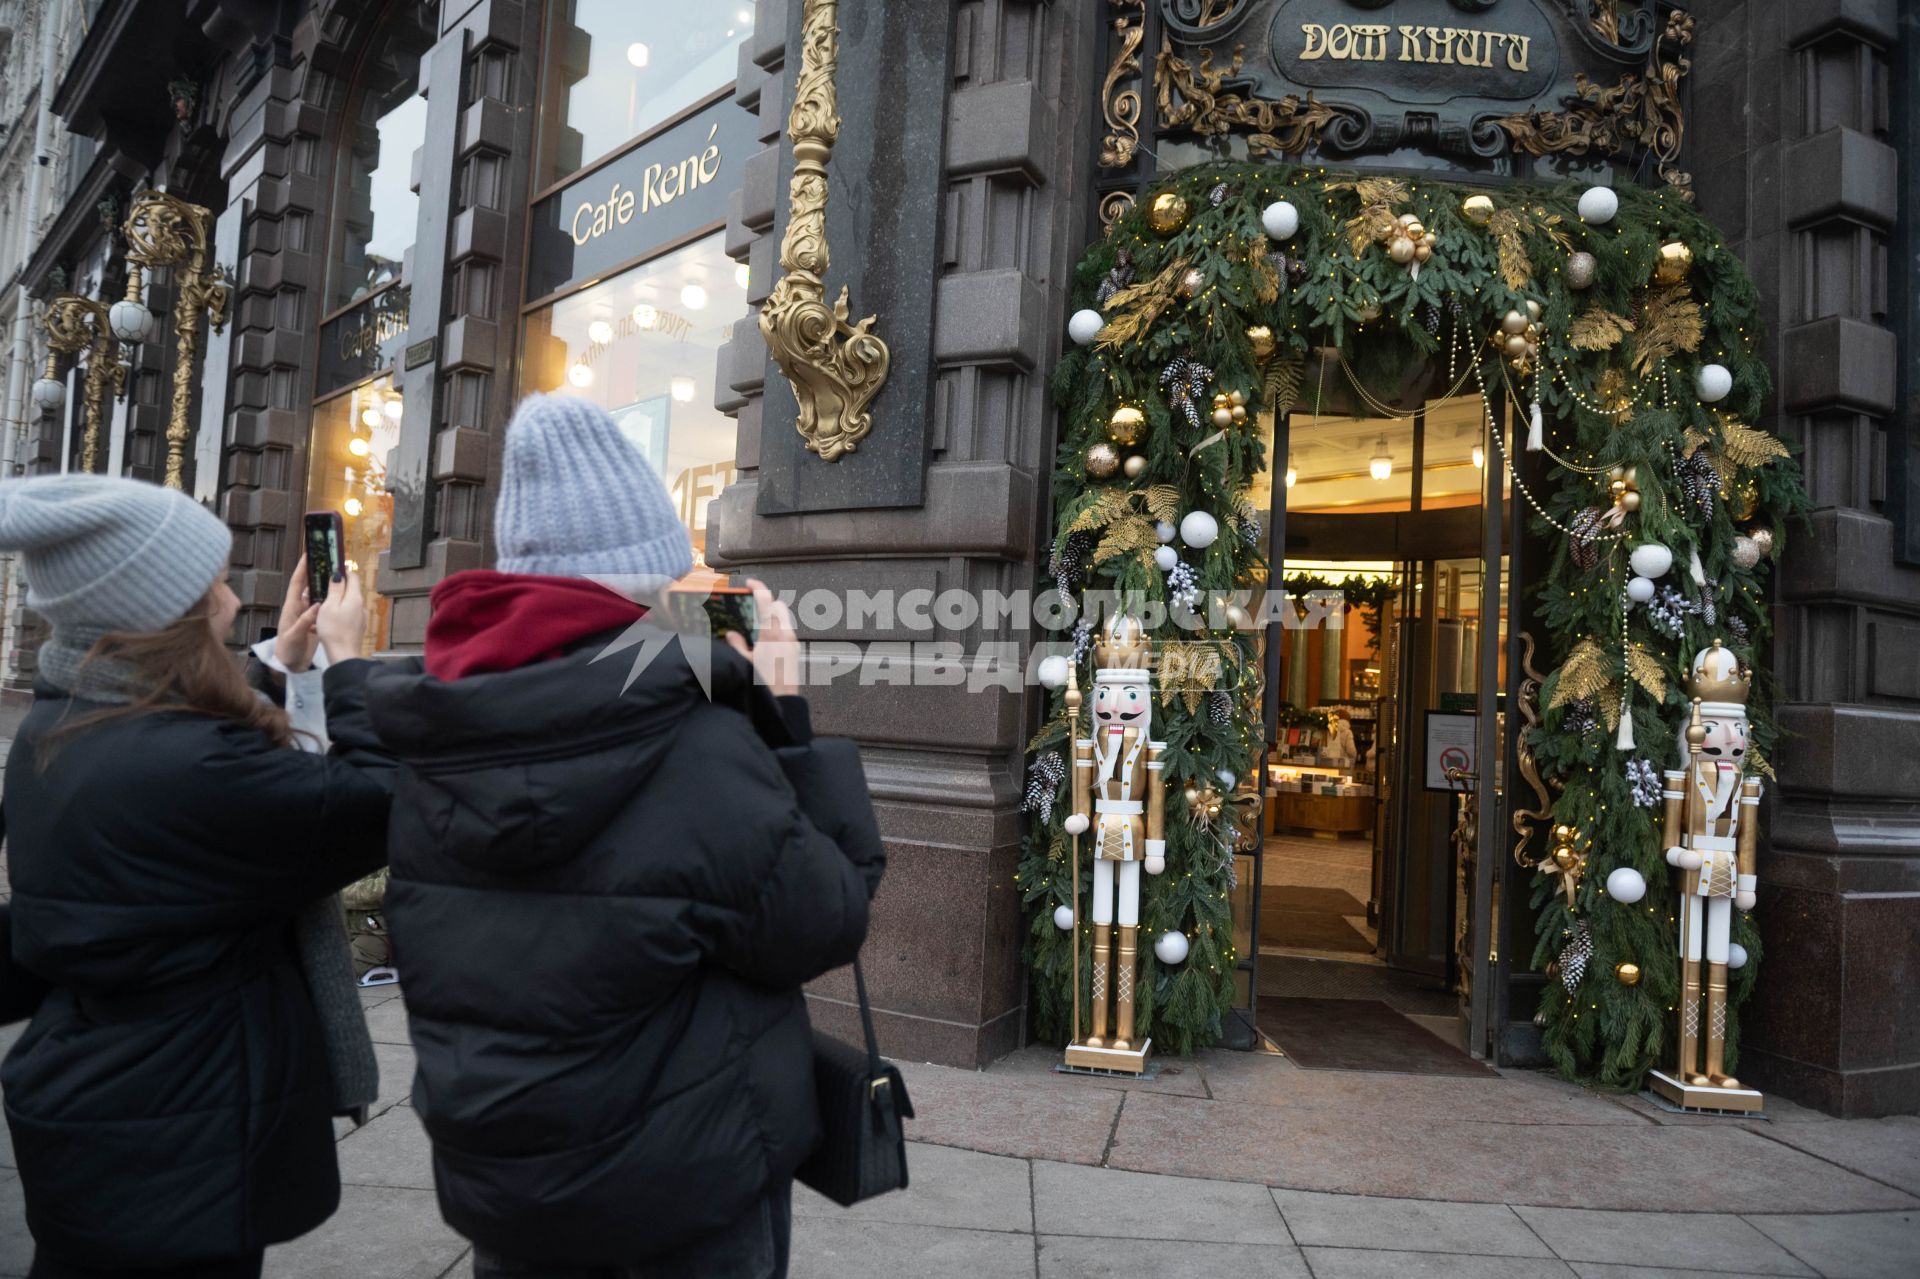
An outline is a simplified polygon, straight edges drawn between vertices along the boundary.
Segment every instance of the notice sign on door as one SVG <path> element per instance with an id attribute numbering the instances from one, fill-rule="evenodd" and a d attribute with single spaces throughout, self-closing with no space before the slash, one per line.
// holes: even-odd
<path id="1" fill-rule="evenodd" d="M 1448 770 L 1453 769 L 1463 773 L 1476 773 L 1478 719 L 1476 715 L 1430 712 L 1426 715 L 1425 788 L 1429 790 L 1456 792 L 1470 788 L 1471 782 L 1449 780 Z"/>

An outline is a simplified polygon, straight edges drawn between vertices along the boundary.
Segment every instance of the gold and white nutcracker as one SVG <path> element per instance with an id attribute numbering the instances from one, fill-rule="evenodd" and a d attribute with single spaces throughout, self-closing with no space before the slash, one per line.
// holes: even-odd
<path id="1" fill-rule="evenodd" d="M 1141 872 L 1158 875 L 1165 869 L 1163 743 L 1152 739 L 1150 643 L 1138 619 L 1117 613 L 1108 620 L 1096 645 L 1090 735 L 1079 738 L 1078 689 L 1070 684 L 1068 699 L 1074 734 L 1072 808 L 1064 827 L 1073 838 L 1074 866 L 1075 991 L 1074 1042 L 1066 1049 L 1065 1062 L 1070 1067 L 1144 1073 L 1151 1040 L 1136 1042 L 1134 1021 Z M 1080 917 L 1078 894 L 1078 838 L 1089 831 L 1094 860 L 1091 911 L 1094 931 L 1090 1026 L 1083 1037 L 1079 1018 L 1077 957 Z M 1115 921 L 1118 925 L 1118 956 L 1112 948 Z M 1108 1000 L 1113 1009 L 1113 1032 L 1108 1031 Z"/>
<path id="2" fill-rule="evenodd" d="M 1677 1063 L 1673 1070 L 1651 1072 L 1651 1087 L 1672 1103 L 1689 1108 L 1752 1111 L 1762 1108 L 1763 1096 L 1727 1073 L 1724 1066 L 1732 912 L 1754 906 L 1760 780 L 1743 774 L 1748 734 L 1746 708 L 1752 676 L 1718 640 L 1695 656 L 1686 684 L 1693 708 L 1680 736 L 1686 767 L 1665 773 L 1665 856 L 1682 874 L 1678 917 L 1682 986 Z M 1704 1020 L 1702 1014 L 1702 963 L 1705 959 Z"/>

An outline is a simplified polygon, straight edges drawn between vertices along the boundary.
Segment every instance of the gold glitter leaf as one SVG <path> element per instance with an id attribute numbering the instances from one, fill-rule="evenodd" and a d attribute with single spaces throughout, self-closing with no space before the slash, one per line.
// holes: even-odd
<path id="1" fill-rule="evenodd" d="M 1150 486 L 1144 493 L 1146 507 L 1155 520 L 1177 525 L 1181 517 L 1182 503 L 1180 491 L 1177 486 L 1161 484 Z"/>
<path id="2" fill-rule="evenodd" d="M 1093 552 L 1091 563 L 1098 564 L 1119 555 L 1142 550 L 1151 551 L 1158 543 L 1153 524 L 1142 516 L 1130 514 L 1111 523 L 1102 539 Z"/>
<path id="3" fill-rule="evenodd" d="M 1549 709 L 1560 706 L 1572 700 L 1593 697 L 1610 683 L 1609 669 L 1612 665 L 1598 642 L 1590 637 L 1577 643 L 1560 670 Z"/>
<path id="4" fill-rule="evenodd" d="M 1624 316 L 1596 307 L 1573 321 L 1568 330 L 1568 343 L 1575 349 L 1591 351 L 1609 350 L 1618 344 L 1626 333 L 1634 331 L 1635 325 Z"/>
<path id="5" fill-rule="evenodd" d="M 1789 451 L 1781 441 L 1764 430 L 1749 426 L 1723 414 L 1720 420 L 1722 447 L 1728 459 L 1737 467 L 1755 467 L 1764 465 L 1775 458 L 1789 457 Z"/>
<path id="6" fill-rule="evenodd" d="M 1626 666 L 1629 676 L 1642 687 L 1657 701 L 1664 700 L 1666 685 L 1665 677 L 1658 661 L 1654 656 L 1638 646 L 1628 647 L 1626 658 Z"/>
<path id="7" fill-rule="evenodd" d="M 1704 336 L 1704 322 L 1700 307 L 1688 294 L 1687 286 L 1683 284 L 1648 291 L 1643 298 L 1636 342 L 1635 367 L 1641 375 L 1649 374 L 1662 361 L 1676 354 L 1696 350 Z"/>
<path id="8" fill-rule="evenodd" d="M 1068 533 L 1089 531 L 1109 525 L 1132 511 L 1130 495 L 1120 489 L 1109 487 L 1098 491 L 1093 501 L 1076 516 L 1067 529 Z"/>

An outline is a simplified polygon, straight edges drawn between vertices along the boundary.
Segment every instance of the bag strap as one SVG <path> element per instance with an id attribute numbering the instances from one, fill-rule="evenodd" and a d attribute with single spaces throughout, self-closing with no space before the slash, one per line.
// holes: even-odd
<path id="1" fill-rule="evenodd" d="M 857 954 L 853 964 L 859 1006 L 869 1062 L 870 1079 L 878 1079 L 882 1075 L 884 1067 L 877 1049 L 877 1041 L 859 959 Z"/>

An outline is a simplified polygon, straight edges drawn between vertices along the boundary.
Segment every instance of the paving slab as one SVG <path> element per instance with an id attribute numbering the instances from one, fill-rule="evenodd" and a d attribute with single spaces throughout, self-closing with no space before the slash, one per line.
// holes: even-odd
<path id="1" fill-rule="evenodd" d="M 1089 1164 L 1101 1163 L 1116 1116 L 1127 1095 L 1113 1089 L 1036 1087 L 972 1070 L 911 1063 L 900 1064 L 918 1117 L 905 1123 L 906 1136 L 911 1140 L 1024 1158 L 1036 1156 Z"/>
<path id="2" fill-rule="evenodd" d="M 1254 1181 L 1287 1188 L 1410 1198 L 1640 1210 L 1671 1209 L 1676 1188 L 1687 1187 L 1691 1206 L 1698 1211 L 1743 1212 L 1792 1207 L 1805 1212 L 1915 1208 L 1914 1197 L 1737 1127 L 1670 1128 L 1645 1123 L 1579 1126 L 1457 1122 L 1431 1114 L 1420 1122 L 1370 1112 L 1284 1107 L 1237 1107 L 1179 1097 L 1129 1095 L 1106 1164 L 1118 1169 Z"/>
<path id="3" fill-rule="evenodd" d="M 1035 1275 L 1034 1240 L 1030 1234 L 905 1225 L 840 1218 L 808 1216 L 795 1218 L 789 1279 L 1008 1279 Z"/>
<path id="4" fill-rule="evenodd" d="M 1271 1192 L 1297 1245 L 1526 1257 L 1551 1257 L 1555 1255 L 1507 1205 L 1495 1204 L 1423 1201 L 1276 1189 Z"/>
<path id="5" fill-rule="evenodd" d="M 371 1037 L 377 1043 L 411 1045 L 411 1040 L 404 1001 L 398 997 L 367 1006 L 367 1021 Z"/>
<path id="6" fill-rule="evenodd" d="M 1089 1088 L 1152 1092 L 1203 1097 L 1209 1095 L 1205 1073 L 1220 1057 L 1244 1055 L 1230 1052 L 1207 1052 L 1188 1059 L 1160 1059 L 1158 1073 L 1152 1078 L 1139 1077 L 1072 1075 L 1057 1073 L 1054 1069 L 1062 1060 L 1062 1050 L 1056 1046 L 1034 1045 L 992 1063 L 981 1074 L 992 1080 L 1012 1081 L 1027 1087 L 1053 1087 L 1082 1090 Z"/>
<path id="7" fill-rule="evenodd" d="M 1042 1235 L 1039 1239 L 1039 1279 L 1139 1279 L 1143 1276 L 1175 1276 L 1186 1279 L 1311 1279 L 1311 1275 L 1298 1250 L 1288 1245 L 1205 1243 L 1187 1241 L 1141 1240 L 1114 1241 L 1088 1237 Z"/>
<path id="8" fill-rule="evenodd" d="M 1517 1123 L 1630 1125 L 1642 1121 L 1600 1095 L 1537 1071 L 1511 1071 L 1495 1077 L 1427 1076 L 1396 1073 L 1298 1069 L 1255 1054 L 1223 1053 L 1206 1065 L 1205 1075 L 1212 1097 L 1221 1102 L 1266 1106 L 1327 1109 L 1426 1118 L 1442 1114 L 1449 1119 Z"/>
<path id="9" fill-rule="evenodd" d="M 345 1184 L 433 1190 L 432 1146 L 413 1107 L 396 1105 L 361 1128 L 341 1139 L 336 1146 L 341 1181 Z"/>
<path id="10" fill-rule="evenodd" d="M 469 1244 L 442 1221 L 432 1191 L 343 1186 L 340 1210 L 324 1225 L 294 1241 L 268 1250 L 263 1274 L 269 1279 L 438 1279 L 456 1265 L 468 1251 Z"/>
<path id="11" fill-rule="evenodd" d="M 1556 1259 L 1485 1256 L 1405 1251 L 1307 1247 L 1302 1250 L 1317 1279 L 1571 1279 L 1573 1272 L 1567 1264 Z"/>
<path id="12" fill-rule="evenodd" d="M 370 1110 L 376 1115 L 394 1105 L 410 1102 L 416 1063 L 415 1054 L 409 1045 L 376 1042 L 373 1047 L 380 1075 L 377 1099 Z"/>
<path id="13" fill-rule="evenodd" d="M 1577 1209 L 1518 1206 L 1514 1209 L 1562 1259 L 1692 1269 L 1704 1269 L 1763 1275 L 1810 1275 L 1815 1273 L 1785 1249 L 1739 1217 L 1716 1213 L 1612 1212 Z"/>
<path id="14" fill-rule="evenodd" d="M 1748 1216 L 1748 1222 L 1828 1279 L 1909 1279 L 1920 1271 L 1920 1211 L 1870 1214 L 1793 1214 Z"/>
<path id="15" fill-rule="evenodd" d="M 884 1194 L 847 1209 L 796 1182 L 793 1205 L 794 1216 L 815 1216 L 891 1223 L 1032 1232 L 1032 1191 L 1029 1164 L 1024 1160 L 914 1142 L 908 1146 L 909 1185 L 906 1190 Z"/>
<path id="16" fill-rule="evenodd" d="M 1034 1226 L 1045 1235 L 1088 1235 L 1104 1239 L 1161 1239 L 1229 1243 L 1291 1243 L 1285 1224 L 1269 1193 L 1259 1186 L 1191 1178 L 1160 1177 L 1044 1161 L 1034 1161 Z"/>
<path id="17" fill-rule="evenodd" d="M 1822 1158 L 1844 1168 L 1893 1185 L 1920 1196 L 1920 1117 L 1904 1116 L 1871 1120 L 1827 1120 L 1823 1122 L 1774 1125 L 1756 1131 L 1777 1142 Z M 1805 1207 L 1796 1203 L 1782 1206 Z"/>
<path id="18" fill-rule="evenodd" d="M 1737 1270 L 1707 1270 L 1585 1262 L 1568 1262 L 1579 1279 L 1712 1279 L 1716 1276 L 1743 1274 Z"/>

